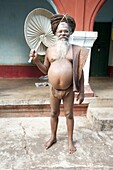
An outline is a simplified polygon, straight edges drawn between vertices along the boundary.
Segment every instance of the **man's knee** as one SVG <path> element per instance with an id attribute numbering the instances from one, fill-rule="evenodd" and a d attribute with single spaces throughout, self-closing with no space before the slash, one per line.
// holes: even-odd
<path id="1" fill-rule="evenodd" d="M 52 119 L 53 118 L 57 118 L 59 114 L 57 113 L 59 112 L 52 111 L 51 114 Z"/>
<path id="2" fill-rule="evenodd" d="M 71 119 L 73 119 L 73 113 L 72 112 L 68 112 L 65 114 L 66 118 Z"/>

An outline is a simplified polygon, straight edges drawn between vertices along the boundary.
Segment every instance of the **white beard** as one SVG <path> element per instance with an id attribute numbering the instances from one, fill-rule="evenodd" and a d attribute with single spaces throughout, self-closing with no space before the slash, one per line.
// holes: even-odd
<path id="1" fill-rule="evenodd" d="M 65 58 L 67 53 L 69 49 L 69 42 L 65 40 L 57 40 L 56 44 L 57 48 L 56 53 L 58 56 L 58 58 L 62 59 Z"/>

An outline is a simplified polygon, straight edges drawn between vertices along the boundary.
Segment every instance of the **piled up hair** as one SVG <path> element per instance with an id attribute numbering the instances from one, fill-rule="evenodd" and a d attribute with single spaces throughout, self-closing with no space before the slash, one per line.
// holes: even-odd
<path id="1" fill-rule="evenodd" d="M 61 22 L 66 22 L 69 26 L 71 33 L 72 34 L 74 32 L 76 25 L 74 18 L 70 17 L 72 16 L 59 14 L 54 14 L 51 18 L 51 28 L 53 32 L 53 34 L 55 34 L 58 26 L 60 23 Z"/>

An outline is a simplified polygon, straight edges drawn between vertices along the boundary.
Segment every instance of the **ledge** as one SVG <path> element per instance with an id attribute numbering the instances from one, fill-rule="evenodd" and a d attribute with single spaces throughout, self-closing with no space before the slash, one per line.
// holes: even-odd
<path id="1" fill-rule="evenodd" d="M 89 31 L 76 31 L 71 35 L 69 40 L 71 44 L 79 45 L 83 47 L 91 48 L 92 47 L 94 43 L 97 38 L 98 34 L 97 32 Z"/>

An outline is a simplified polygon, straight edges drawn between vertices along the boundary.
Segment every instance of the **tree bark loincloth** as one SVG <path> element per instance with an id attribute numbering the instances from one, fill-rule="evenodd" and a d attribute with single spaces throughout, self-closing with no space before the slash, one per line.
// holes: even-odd
<path id="1" fill-rule="evenodd" d="M 57 99 L 62 99 L 68 95 L 73 88 L 72 86 L 73 85 L 69 86 L 70 87 L 64 90 L 60 89 L 55 89 L 54 87 L 50 86 L 50 90 L 54 97 L 59 98 Z"/>

